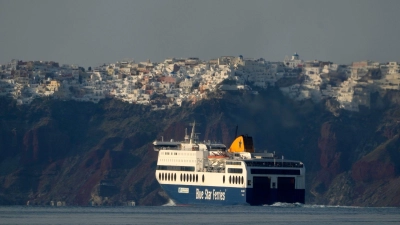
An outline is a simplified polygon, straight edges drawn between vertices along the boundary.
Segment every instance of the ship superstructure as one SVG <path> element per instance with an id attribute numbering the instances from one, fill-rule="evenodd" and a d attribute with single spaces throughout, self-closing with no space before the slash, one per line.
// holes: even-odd
<path id="1" fill-rule="evenodd" d="M 193 123 L 190 137 L 186 132 L 184 141 L 180 142 L 172 141 L 153 141 L 154 150 L 159 152 L 156 171 L 156 178 L 169 197 L 177 204 L 222 204 L 226 205 L 239 204 L 261 205 L 266 204 L 272 204 L 276 202 L 299 203 L 305 203 L 305 168 L 302 162 L 284 159 L 277 159 L 274 153 L 255 153 L 254 150 L 252 137 L 245 135 L 238 135 L 228 149 L 223 143 L 199 142 L 195 130 L 195 123 Z"/>

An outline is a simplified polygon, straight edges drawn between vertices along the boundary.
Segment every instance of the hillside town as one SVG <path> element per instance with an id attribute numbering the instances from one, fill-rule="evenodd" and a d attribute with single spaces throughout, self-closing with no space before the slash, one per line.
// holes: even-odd
<path id="1" fill-rule="evenodd" d="M 156 63 L 149 60 L 145 62 L 136 62 L 132 59 L 85 69 L 76 65 L 64 65 L 51 61 L 25 61 L 14 59 L 10 62 L 0 66 L 0 96 L 6 96 L 14 98 L 18 104 L 29 104 L 33 99 L 47 96 L 63 100 L 90 101 L 96 103 L 105 98 L 116 98 L 129 103 L 150 105 L 153 110 L 161 110 L 181 106 L 183 102 L 195 103 L 200 100 L 212 97 L 214 93 L 229 91 L 241 91 L 257 94 L 259 90 L 266 89 L 272 87 L 278 87 L 286 96 L 299 101 L 310 99 L 315 102 L 328 98 L 335 99 L 344 110 L 359 111 L 360 106 L 370 107 L 370 94 L 376 92 L 382 93 L 387 90 L 400 90 L 400 67 L 398 62 L 383 63 L 368 61 L 354 62 L 349 65 L 341 65 L 330 62 L 314 60 L 309 61 L 300 59 L 300 55 L 296 53 L 280 62 L 271 62 L 262 58 L 258 59 L 246 58 L 242 56 L 224 56 L 206 61 L 194 57 L 181 59 L 175 58 L 168 58 L 161 62 Z"/>

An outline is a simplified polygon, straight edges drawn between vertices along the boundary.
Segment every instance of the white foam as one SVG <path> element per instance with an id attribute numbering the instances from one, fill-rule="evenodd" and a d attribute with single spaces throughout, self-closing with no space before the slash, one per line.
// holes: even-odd
<path id="1" fill-rule="evenodd" d="M 349 206 L 333 205 L 303 205 L 303 207 L 308 208 L 361 208 L 357 206 Z"/>
<path id="2" fill-rule="evenodd" d="M 289 203 L 281 202 L 277 202 L 271 205 L 267 205 L 269 206 L 274 207 L 303 207 L 303 204 L 299 203 Z"/>
<path id="3" fill-rule="evenodd" d="M 175 202 L 171 199 L 169 199 L 168 203 L 167 203 L 161 206 L 176 206 Z"/>

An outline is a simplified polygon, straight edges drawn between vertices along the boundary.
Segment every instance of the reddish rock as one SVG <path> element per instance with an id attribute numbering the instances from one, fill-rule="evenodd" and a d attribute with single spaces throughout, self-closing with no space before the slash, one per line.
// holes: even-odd
<path id="1" fill-rule="evenodd" d="M 353 165 L 352 170 L 352 177 L 355 181 L 366 182 L 377 180 L 386 179 L 395 177 L 395 166 L 391 163 L 385 163 L 377 160 L 368 162 L 366 161 L 360 160 Z"/>
<path id="2" fill-rule="evenodd" d="M 321 128 L 321 136 L 318 141 L 318 146 L 321 152 L 320 157 L 320 164 L 322 168 L 318 175 L 318 179 L 323 182 L 328 186 L 332 178 L 341 172 L 340 162 L 341 158 L 341 153 L 337 149 L 337 142 L 336 134 L 332 130 L 331 123 L 325 122 Z"/>
<path id="3" fill-rule="evenodd" d="M 55 126 L 53 121 L 45 119 L 36 127 L 26 132 L 23 138 L 23 142 L 24 150 L 23 149 L 21 160 L 23 164 L 42 163 L 46 163 L 54 161 L 54 160 L 62 157 L 69 149 L 70 143 L 68 135 L 63 133 Z"/>

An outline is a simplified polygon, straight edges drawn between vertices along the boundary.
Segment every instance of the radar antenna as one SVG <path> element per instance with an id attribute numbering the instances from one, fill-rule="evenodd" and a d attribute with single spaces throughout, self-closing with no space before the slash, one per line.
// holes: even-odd
<path id="1" fill-rule="evenodd" d="M 194 121 L 195 122 L 188 124 L 192 126 L 191 136 L 190 137 L 190 142 L 188 143 L 192 144 L 197 142 L 196 141 L 198 138 L 199 137 L 196 135 L 200 133 L 195 133 L 195 128 L 196 122 Z M 200 125 L 198 122 L 197 125 Z"/>

